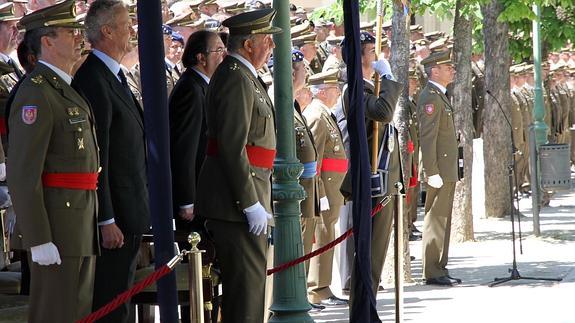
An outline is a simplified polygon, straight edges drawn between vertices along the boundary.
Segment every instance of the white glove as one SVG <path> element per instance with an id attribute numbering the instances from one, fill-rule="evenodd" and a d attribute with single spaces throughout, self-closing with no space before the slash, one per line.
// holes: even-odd
<path id="1" fill-rule="evenodd" d="M 4 163 L 0 163 L 0 181 L 5 181 L 6 179 L 6 164 Z"/>
<path id="2" fill-rule="evenodd" d="M 427 180 L 427 182 L 431 187 L 436 188 L 441 188 L 443 184 L 443 181 L 440 175 L 438 174 L 434 174 L 436 175 L 429 176 Z"/>
<path id="3" fill-rule="evenodd" d="M 56 264 L 60 265 L 61 261 L 59 253 L 57 247 L 51 242 L 36 246 L 31 247 L 31 257 L 33 262 L 36 262 L 40 265 L 49 265 Z"/>
<path id="4" fill-rule="evenodd" d="M 250 232 L 256 235 L 260 235 L 262 233 L 267 234 L 267 223 L 272 217 L 258 201 L 257 203 L 243 210 L 248 220 L 249 228 L 249 232 Z"/>
<path id="5" fill-rule="evenodd" d="M 379 60 L 372 62 L 372 66 L 374 70 L 378 73 L 379 76 L 386 76 L 386 78 L 394 80 L 395 79 L 392 73 L 390 64 L 387 59 L 384 58 L 380 58 Z"/>
<path id="6" fill-rule="evenodd" d="M 330 209 L 329 201 L 327 197 L 327 196 L 320 198 L 320 211 L 326 211 Z"/>

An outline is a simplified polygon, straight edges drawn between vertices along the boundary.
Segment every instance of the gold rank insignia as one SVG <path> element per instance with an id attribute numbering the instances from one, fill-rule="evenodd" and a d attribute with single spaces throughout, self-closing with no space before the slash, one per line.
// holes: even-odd
<path id="1" fill-rule="evenodd" d="M 239 68 L 238 64 L 234 62 L 230 67 L 230 70 L 235 70 L 233 71 L 238 70 L 239 70 Z"/>
<path id="2" fill-rule="evenodd" d="M 44 80 L 42 75 L 38 75 L 36 76 L 31 78 L 31 81 L 36 84 L 42 84 Z"/>
<path id="3" fill-rule="evenodd" d="M 78 150 L 82 150 L 85 149 L 84 142 L 84 138 L 77 138 Z"/>
<path id="4" fill-rule="evenodd" d="M 72 108 L 67 108 L 67 112 L 69 116 L 78 116 L 79 114 L 79 108 L 77 107 L 70 107 Z"/>

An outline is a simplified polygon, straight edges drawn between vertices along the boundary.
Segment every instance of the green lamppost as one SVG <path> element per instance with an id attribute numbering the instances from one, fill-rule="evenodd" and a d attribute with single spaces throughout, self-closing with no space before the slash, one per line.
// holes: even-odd
<path id="1" fill-rule="evenodd" d="M 273 6 L 277 12 L 273 25 L 283 29 L 282 33 L 274 35 L 275 48 L 273 53 L 274 61 L 274 101 L 276 110 L 277 156 L 274 163 L 274 174 L 273 191 L 275 225 L 274 234 L 274 266 L 280 265 L 297 258 L 303 255 L 303 245 L 301 236 L 300 217 L 300 201 L 305 198 L 305 192 L 297 180 L 303 171 L 303 166 L 296 157 L 295 149 L 294 114 L 292 84 L 291 41 L 290 34 L 289 1 L 274 1 Z M 303 263 L 274 274 L 273 302 L 270 309 L 274 313 L 269 322 L 314 322 L 307 312 L 311 309 L 307 299 L 305 270 Z"/>
<path id="2" fill-rule="evenodd" d="M 547 132 L 549 128 L 544 121 L 545 109 L 543 99 L 543 91 L 542 72 L 541 65 L 542 61 L 541 46 L 541 29 L 540 25 L 541 13 L 540 7 L 534 3 L 533 8 L 536 18 L 533 22 L 533 45 L 534 67 L 534 106 L 532 114 L 533 120 L 532 130 L 534 133 L 535 140 L 530 140 L 530 158 L 538 161 L 532 165 L 531 171 L 532 206 L 533 214 L 533 232 L 535 236 L 540 236 L 540 226 L 539 215 L 541 195 L 540 184 L 539 165 L 538 154 L 540 145 L 547 143 Z"/>
<path id="3" fill-rule="evenodd" d="M 542 64 L 541 55 L 541 30 L 540 25 L 541 13 L 540 8 L 537 4 L 533 4 L 533 9 L 537 17 L 533 22 L 533 44 L 534 66 L 534 83 L 535 87 L 534 89 L 535 99 L 533 111 L 533 116 L 537 147 L 547 142 L 547 135 L 548 127 L 544 121 L 544 114 L 545 116 L 543 97 L 543 88 L 541 62 Z M 532 148 L 536 148 L 536 147 L 529 147 Z"/>

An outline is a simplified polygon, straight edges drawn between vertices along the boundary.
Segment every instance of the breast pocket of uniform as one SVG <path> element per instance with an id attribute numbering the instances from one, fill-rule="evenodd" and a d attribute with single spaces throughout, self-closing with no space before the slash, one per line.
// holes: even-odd
<path id="1" fill-rule="evenodd" d="M 79 116 L 69 117 L 64 124 L 65 136 L 68 137 L 67 140 L 68 144 L 66 148 L 68 152 L 72 152 L 71 155 L 80 157 L 85 155 L 86 151 L 86 145 L 90 143 L 85 141 L 85 132 L 90 130 L 89 125 L 88 119 L 86 115 L 77 115 Z"/>
<path id="2" fill-rule="evenodd" d="M 259 137 L 263 137 L 266 133 L 266 129 L 269 127 L 268 124 L 271 120 L 271 109 L 267 105 L 264 99 L 260 97 L 255 100 L 258 100 L 256 110 L 256 135 Z"/>

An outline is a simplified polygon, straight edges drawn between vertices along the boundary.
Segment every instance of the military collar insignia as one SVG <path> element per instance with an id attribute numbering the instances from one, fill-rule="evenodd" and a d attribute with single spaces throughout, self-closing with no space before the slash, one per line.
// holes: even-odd
<path id="1" fill-rule="evenodd" d="M 230 70 L 235 70 L 233 71 L 238 70 L 239 70 L 239 65 L 235 62 L 230 66 Z"/>
<path id="2" fill-rule="evenodd" d="M 33 83 L 38 84 L 42 84 L 44 80 L 43 76 L 42 75 L 38 75 L 33 77 L 32 76 L 31 80 Z"/>

